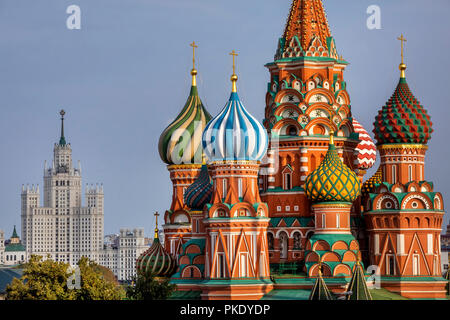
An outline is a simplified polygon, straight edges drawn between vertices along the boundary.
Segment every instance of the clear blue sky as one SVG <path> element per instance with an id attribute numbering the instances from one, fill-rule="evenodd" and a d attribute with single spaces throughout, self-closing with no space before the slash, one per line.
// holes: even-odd
<path id="1" fill-rule="evenodd" d="M 198 44 L 199 92 L 210 114 L 217 114 L 228 98 L 230 90 L 231 59 L 228 53 L 233 49 L 239 52 L 237 64 L 240 97 L 253 115 L 262 120 L 268 76 L 264 64 L 272 60 L 289 11 L 291 0 L 229 0 L 225 1 L 211 0 L 0 0 L 0 151 L 0 227 L 9 236 L 15 223 L 20 230 L 20 190 L 23 183 L 43 184 L 43 160 L 51 160 L 53 144 L 58 140 L 59 130 L 58 110 L 66 109 L 66 139 L 72 144 L 74 160 L 82 160 L 84 183 L 103 182 L 105 189 L 105 233 L 115 233 L 122 227 L 144 227 L 148 236 L 154 224 L 152 213 L 157 210 L 162 213 L 170 206 L 171 186 L 168 173 L 158 154 L 157 145 L 160 133 L 184 105 L 190 87 L 191 49 L 188 44 L 195 40 Z M 427 157 L 426 179 L 434 182 L 435 190 L 443 193 L 446 203 L 450 203 L 450 175 L 448 138 L 450 134 L 448 105 L 450 100 L 448 85 L 450 40 L 448 36 L 450 5 L 449 0 L 352 0 L 340 1 L 324 0 L 325 6 L 338 50 L 350 63 L 345 74 L 352 101 L 353 115 L 371 132 L 375 115 L 395 89 L 399 77 L 400 45 L 396 39 L 402 32 L 408 39 L 406 51 L 407 76 L 410 87 L 431 115 L 435 130 Z M 66 8 L 72 4 L 80 5 L 82 12 L 82 30 L 67 30 L 66 25 Z M 366 26 L 367 6 L 378 3 L 382 11 L 382 30 L 369 31 Z"/>

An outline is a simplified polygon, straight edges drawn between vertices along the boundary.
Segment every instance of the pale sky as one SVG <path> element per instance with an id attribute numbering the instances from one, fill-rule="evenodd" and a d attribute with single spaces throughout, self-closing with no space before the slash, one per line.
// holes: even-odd
<path id="1" fill-rule="evenodd" d="M 8 238 L 15 223 L 20 231 L 20 193 L 22 184 L 43 184 L 43 160 L 51 160 L 53 145 L 59 138 L 59 109 L 66 109 L 66 140 L 72 144 L 74 161 L 82 160 L 83 183 L 103 182 L 105 193 L 105 234 L 118 232 L 121 227 L 144 227 L 147 235 L 152 235 L 154 211 L 163 212 L 170 207 L 171 185 L 168 173 L 158 154 L 157 145 L 160 134 L 183 107 L 189 92 L 192 54 L 188 44 L 195 40 L 198 45 L 199 92 L 206 107 L 212 115 L 216 115 L 228 100 L 230 89 L 231 59 L 228 53 L 233 49 L 238 52 L 237 65 L 239 94 L 247 109 L 262 122 L 264 112 L 265 96 L 269 74 L 264 65 L 272 60 L 289 11 L 291 0 L 229 0 L 225 1 L 213 0 L 0 0 L 0 149 L 2 153 L 0 160 L 0 227 Z M 450 5 L 449 0 L 352 0 L 340 1 L 324 0 L 329 22 L 338 50 L 350 64 L 345 73 L 354 116 L 371 134 L 375 115 L 393 93 L 399 79 L 400 43 L 396 39 L 402 32 L 408 40 L 406 47 L 407 79 L 412 91 L 429 112 L 435 128 L 427 155 L 426 180 L 434 182 L 435 190 L 442 192 L 446 203 L 450 202 L 450 175 L 448 138 L 450 133 L 448 105 L 450 100 L 448 85 L 450 40 L 448 36 Z M 382 30 L 370 30 L 366 27 L 367 7 L 373 3 L 381 7 Z M 81 30 L 68 30 L 66 26 L 66 8 L 73 3 L 81 7 Z"/>

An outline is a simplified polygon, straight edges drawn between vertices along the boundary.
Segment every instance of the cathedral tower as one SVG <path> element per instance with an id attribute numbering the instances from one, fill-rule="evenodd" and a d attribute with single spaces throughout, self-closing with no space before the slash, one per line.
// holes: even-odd
<path id="1" fill-rule="evenodd" d="M 264 167 L 265 173 L 260 178 L 261 197 L 263 201 L 268 203 L 272 221 L 269 230 L 271 261 L 300 261 L 304 259 L 305 246 L 314 229 L 314 223 L 311 205 L 305 194 L 304 186 L 306 177 L 318 167 L 327 153 L 329 136 L 332 131 L 336 133 L 335 142 L 336 151 L 348 167 L 353 170 L 358 169 L 358 158 L 360 154 L 357 148 L 360 139 L 354 128 L 350 98 L 344 78 L 344 71 L 348 63 L 339 55 L 329 27 L 323 5 L 321 0 L 293 0 L 285 30 L 278 43 L 278 48 L 273 62 L 266 65 L 270 73 L 270 79 L 266 96 L 266 104 L 264 124 L 271 137 L 268 153 L 268 163 Z"/>
<path id="2" fill-rule="evenodd" d="M 261 201 L 258 188 L 258 178 L 259 164 L 267 149 L 268 137 L 264 128 L 245 108 L 238 96 L 236 83 L 238 78 L 235 72 L 234 60 L 237 54 L 233 51 L 232 93 L 228 102 L 220 113 L 208 123 L 203 134 L 203 144 L 213 182 L 213 192 L 211 202 L 204 207 L 204 225 L 206 234 L 204 286 L 203 295 L 205 299 L 259 299 L 273 288 L 269 279 L 270 275 L 267 240 L 268 214 L 268 206 Z"/>
<path id="3" fill-rule="evenodd" d="M 186 190 L 196 179 L 200 173 L 203 160 L 202 135 L 203 130 L 212 117 L 205 108 L 198 94 L 197 81 L 197 71 L 195 67 L 195 53 L 196 45 L 194 41 L 191 45 L 194 53 L 193 62 L 193 69 L 191 70 L 192 82 L 190 94 L 184 107 L 180 113 L 176 118 L 163 132 L 160 137 L 159 144 L 159 153 L 162 160 L 166 163 L 173 186 L 171 208 L 165 212 L 164 219 L 164 231 L 165 239 L 164 243 L 165 247 L 171 254 L 178 255 L 180 252 L 182 244 L 189 238 L 192 231 L 192 220 L 189 208 L 184 201 L 184 194 Z"/>
<path id="4" fill-rule="evenodd" d="M 378 265 L 382 276 L 382 286 L 410 298 L 434 298 L 445 297 L 445 283 L 441 277 L 442 273 L 440 258 L 440 236 L 444 212 L 443 198 L 441 194 L 433 190 L 433 183 L 425 180 L 424 168 L 427 143 L 433 131 L 430 117 L 411 92 L 406 80 L 406 65 L 403 60 L 403 44 L 406 40 L 402 37 L 398 38 L 402 43 L 402 61 L 400 65 L 400 80 L 392 96 L 376 117 L 374 128 L 378 149 L 381 155 L 381 164 L 379 172 L 365 184 L 365 195 L 363 201 L 365 208 L 365 217 L 370 246 L 369 249 L 371 264 Z"/>

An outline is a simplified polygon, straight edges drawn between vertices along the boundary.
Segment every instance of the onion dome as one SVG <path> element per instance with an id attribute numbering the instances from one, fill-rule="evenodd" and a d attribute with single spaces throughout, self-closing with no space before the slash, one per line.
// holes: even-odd
<path id="1" fill-rule="evenodd" d="M 203 133 L 203 145 L 205 154 L 211 162 L 218 161 L 235 161 L 242 160 L 257 161 L 261 160 L 267 151 L 268 141 L 268 136 L 265 129 L 246 109 L 239 98 L 236 87 L 237 77 L 233 69 L 233 74 L 231 78 L 233 86 L 232 92 L 229 100 L 221 112 L 208 123 Z M 233 58 L 236 55 L 233 50 Z"/>
<path id="2" fill-rule="evenodd" d="M 362 187 L 362 193 L 365 195 L 373 192 L 376 186 L 382 183 L 382 170 L 381 165 L 376 172 L 371 178 L 364 182 L 363 186 Z"/>
<path id="3" fill-rule="evenodd" d="M 355 119 L 353 119 L 353 125 L 355 132 L 359 134 L 359 138 L 360 142 L 355 150 L 358 151 L 358 156 L 356 162 L 357 168 L 363 170 L 367 170 L 371 168 L 375 164 L 376 160 L 376 154 L 377 150 L 375 145 L 372 139 L 368 133 L 360 123 Z"/>
<path id="4" fill-rule="evenodd" d="M 211 200 L 213 192 L 213 186 L 211 178 L 208 172 L 208 167 L 204 164 L 201 169 L 200 173 L 198 177 L 193 184 L 190 185 L 186 190 L 184 194 L 184 201 L 186 205 L 190 208 L 194 210 L 202 210 L 205 204 L 209 203 Z"/>
<path id="5" fill-rule="evenodd" d="M 155 234 L 152 246 L 140 255 L 136 262 L 137 273 L 140 275 L 148 275 L 150 274 L 156 277 L 169 277 L 175 273 L 177 266 L 175 258 L 170 254 L 166 252 L 164 248 L 161 244 L 159 240 L 157 221 L 156 222 Z M 160 214 L 156 213 L 155 215 L 156 217 Z"/>
<path id="6" fill-rule="evenodd" d="M 159 153 L 162 160 L 167 164 L 190 164 L 197 163 L 201 164 L 203 152 L 201 137 L 206 124 L 210 121 L 211 116 L 203 105 L 198 93 L 196 82 L 197 71 L 194 66 L 191 72 L 192 78 L 192 84 L 190 94 L 184 107 L 177 117 L 162 133 L 159 140 Z"/>
<path id="7" fill-rule="evenodd" d="M 353 202 L 360 194 L 360 183 L 356 174 L 342 162 L 337 152 L 333 139 L 334 133 L 331 133 L 330 138 L 330 142 L 328 151 L 324 159 L 321 163 L 319 167 L 308 176 L 305 182 L 305 190 L 308 198 L 314 202 Z"/>
<path id="8" fill-rule="evenodd" d="M 432 123 L 429 116 L 424 108 L 411 92 L 407 83 L 405 74 L 406 66 L 403 62 L 403 51 L 402 54 L 402 62 L 400 65 L 401 77 L 398 85 L 392 96 L 383 108 L 379 112 L 375 119 L 373 132 L 377 141 L 377 145 L 402 143 L 411 144 L 426 144 L 429 140 L 433 131 L 432 127 Z"/>

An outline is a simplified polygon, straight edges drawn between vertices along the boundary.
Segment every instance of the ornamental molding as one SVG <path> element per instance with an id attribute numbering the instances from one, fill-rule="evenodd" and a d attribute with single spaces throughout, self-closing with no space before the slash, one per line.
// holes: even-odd
<path id="1" fill-rule="evenodd" d="M 409 196 L 404 200 L 402 205 L 402 209 L 406 209 L 406 205 L 408 204 L 410 200 L 417 199 L 421 200 L 424 203 L 427 210 L 430 210 L 431 208 L 429 201 L 424 196 L 418 195 L 413 195 Z"/>
<path id="2" fill-rule="evenodd" d="M 378 148 L 380 150 L 403 149 L 421 149 L 428 150 L 428 146 L 427 145 L 419 144 L 382 144 L 384 145 L 379 145 Z"/>
<path id="3" fill-rule="evenodd" d="M 377 210 L 382 210 L 382 208 L 381 206 L 384 200 L 388 199 L 394 202 L 394 208 L 387 208 L 390 209 L 398 210 L 399 209 L 399 205 L 397 200 L 393 195 L 387 194 L 382 196 L 377 200 L 376 209 Z"/>

